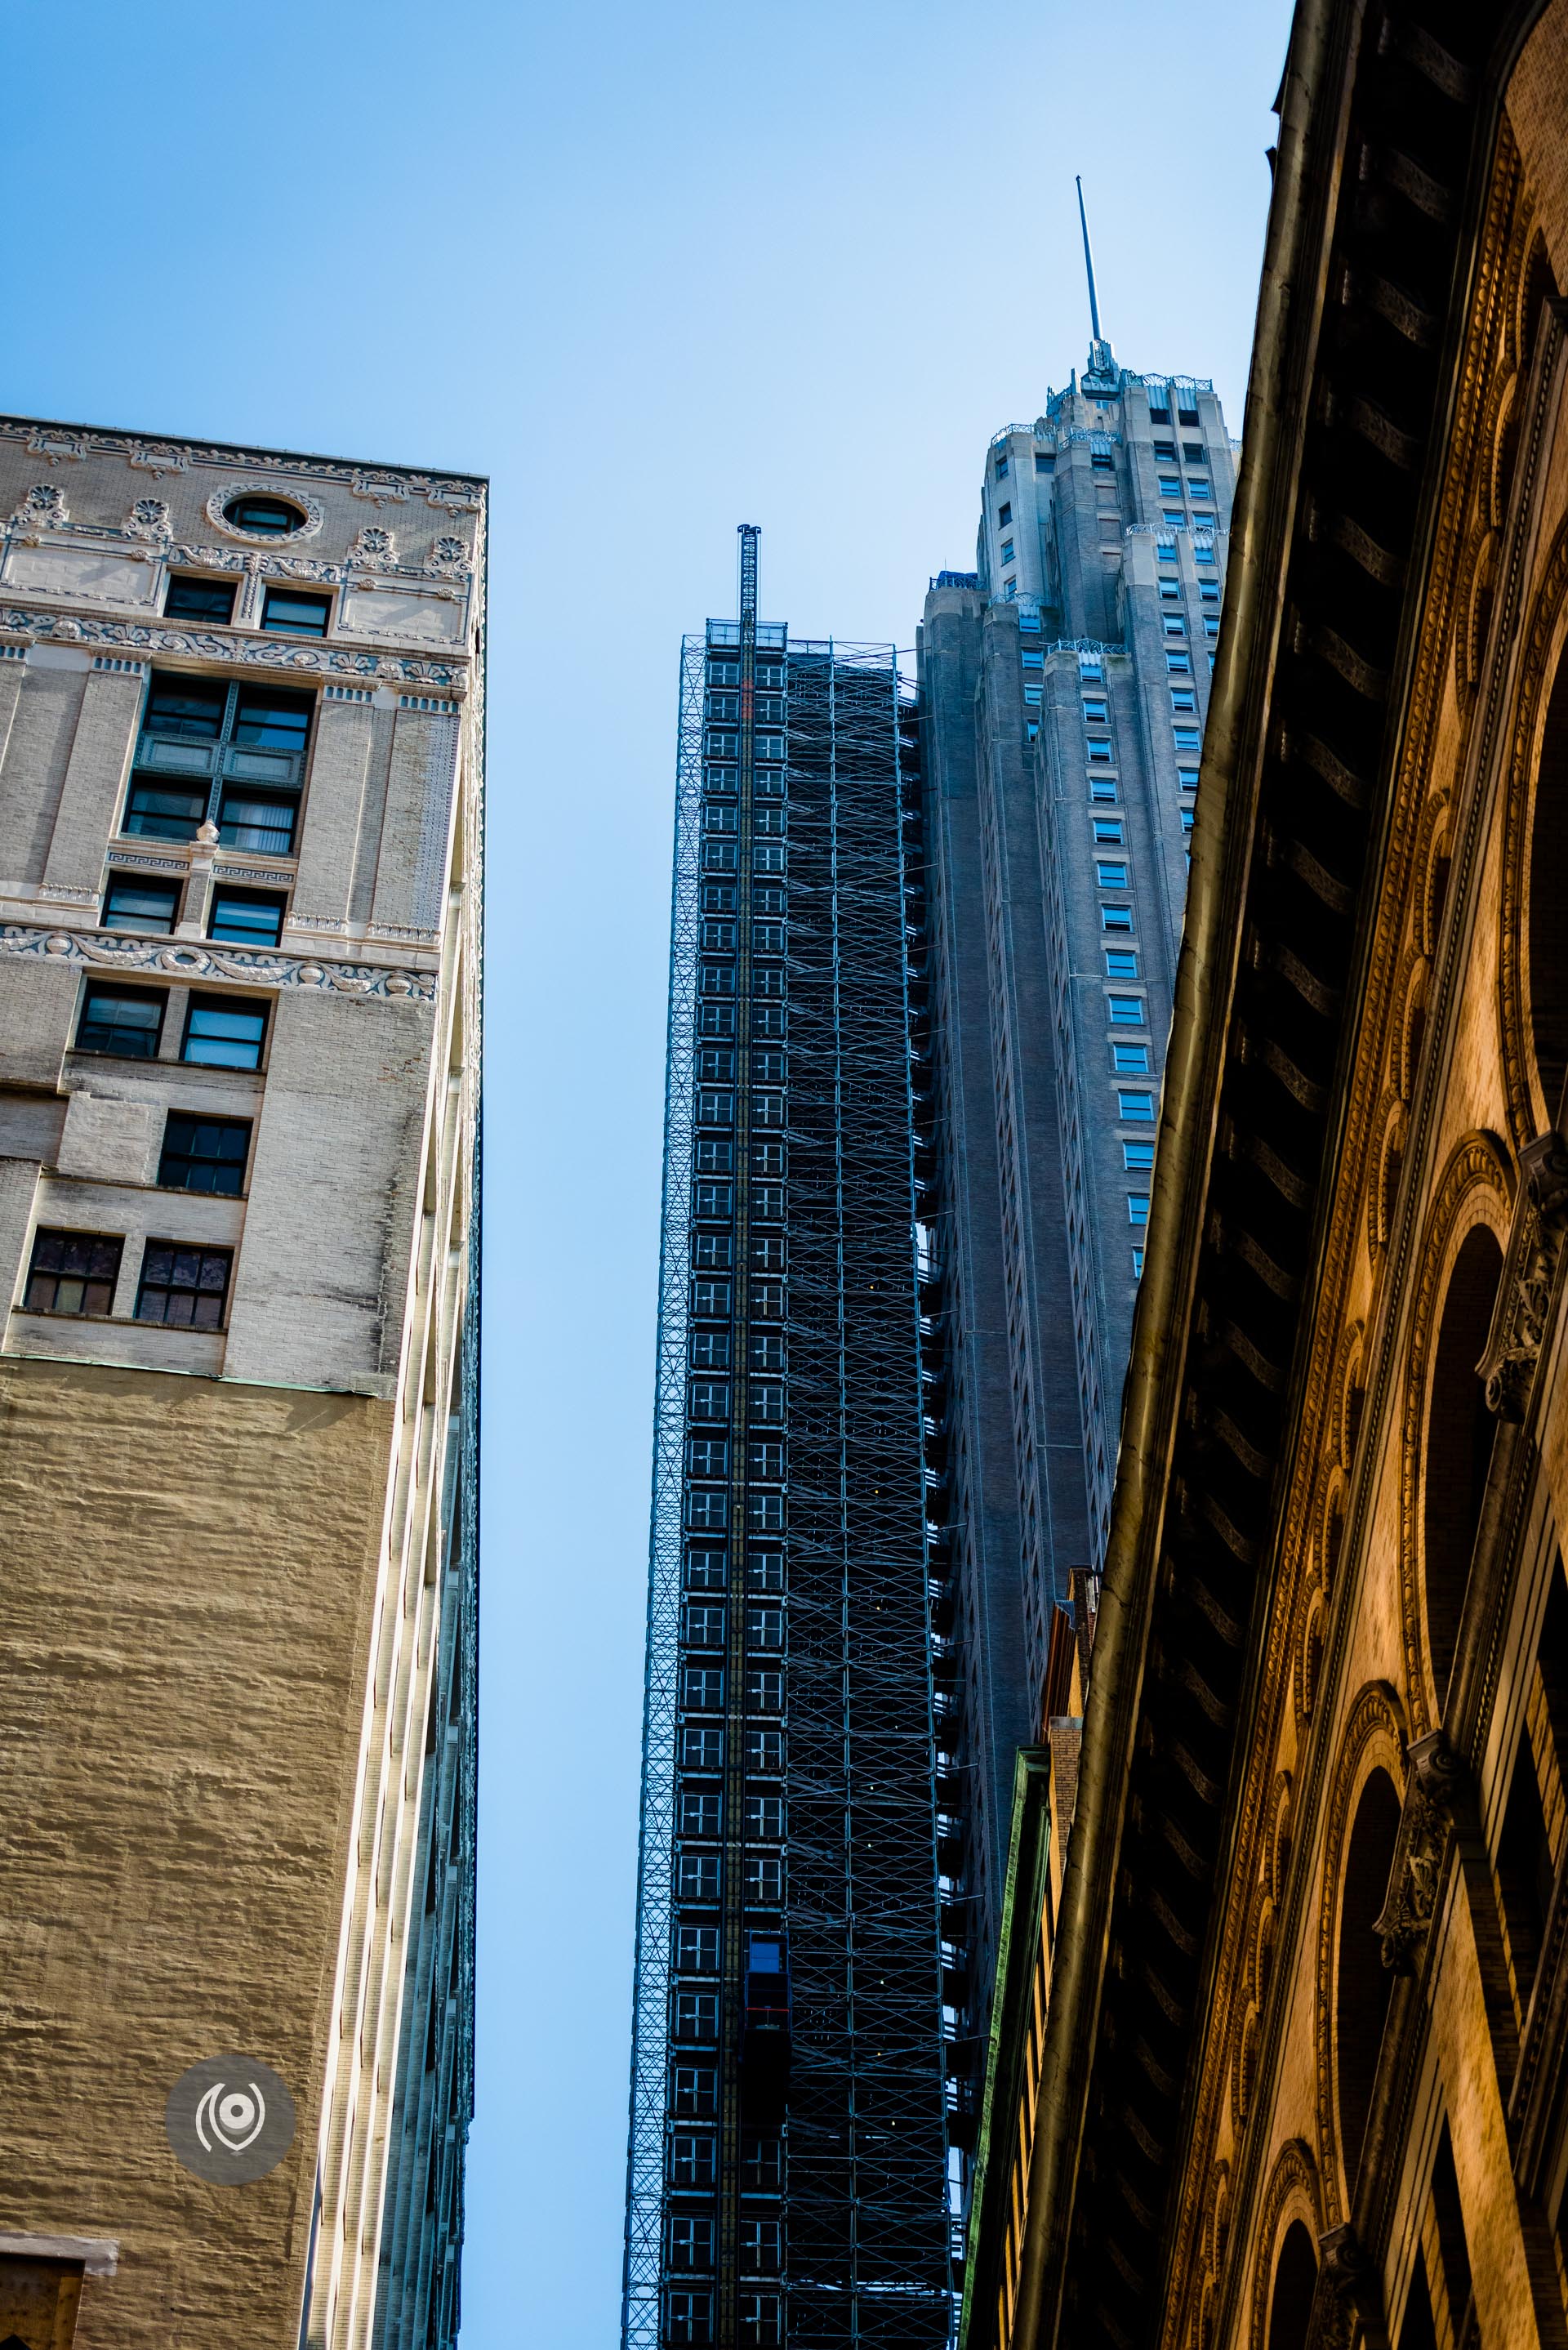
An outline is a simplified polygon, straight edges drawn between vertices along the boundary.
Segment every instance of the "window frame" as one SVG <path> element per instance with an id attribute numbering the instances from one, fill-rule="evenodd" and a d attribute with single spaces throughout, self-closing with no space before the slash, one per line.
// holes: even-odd
<path id="1" fill-rule="evenodd" d="M 99 1056 L 157 1061 L 160 1056 L 169 998 L 168 989 L 127 985 L 101 975 L 86 980 L 72 1040 L 72 1050 L 92 1053 Z M 111 1047 L 83 1043 L 83 1033 L 89 1024 L 89 1009 L 96 996 L 133 1000 L 157 1005 L 157 1017 L 151 1032 L 152 1041 L 150 1052 L 118 1053 Z"/>
<path id="2" fill-rule="evenodd" d="M 62 1319 L 112 1320 L 116 1298 L 124 1269 L 125 1234 L 40 1224 L 34 1230 L 20 1310 Z M 62 1268 L 39 1265 L 38 1257 L 47 1243 L 78 1243 L 90 1251 L 113 1249 L 113 1271 L 95 1274 L 90 1265 L 79 1274 Z M 57 1302 L 46 1305 L 32 1303 L 33 1282 L 41 1278 L 54 1281 L 57 1285 L 62 1281 L 81 1281 L 84 1293 L 90 1288 L 106 1285 L 109 1298 L 100 1310 L 85 1305 L 61 1307 Z"/>
<path id="3" fill-rule="evenodd" d="M 226 1331 L 228 1310 L 233 1299 L 235 1249 L 231 1246 L 213 1246 L 204 1243 L 182 1242 L 175 1237 L 149 1234 L 138 1271 L 136 1298 L 131 1318 L 149 1326 L 182 1330 L 204 1336 L 221 1335 Z M 195 1255 L 204 1265 L 207 1259 L 221 1260 L 225 1270 L 223 1285 L 215 1289 L 200 1279 L 194 1287 L 154 1277 L 155 1253 L 168 1250 L 173 1266 L 182 1256 Z M 219 1318 L 213 1322 L 171 1320 L 167 1313 L 156 1315 L 143 1313 L 143 1302 L 152 1291 L 163 1291 L 165 1297 L 216 1295 L 220 1305 Z"/>
<path id="4" fill-rule="evenodd" d="M 214 877 L 210 898 L 206 935 L 210 941 L 255 951 L 275 951 L 280 946 L 282 931 L 288 915 L 289 902 L 287 892 L 273 892 L 227 885 L 222 879 L 222 868 Z M 223 900 L 271 908 L 277 915 L 274 936 L 265 940 L 222 933 L 215 927 Z"/>
<path id="5" fill-rule="evenodd" d="M 254 1120 L 230 1117 L 205 1117 L 199 1113 L 171 1108 L 166 1114 L 155 1187 L 191 1196 L 243 1199 L 248 1195 L 248 1177 L 254 1131 Z M 173 1149 L 171 1131 L 180 1123 L 194 1128 L 205 1127 L 243 1134 L 244 1146 L 237 1158 L 199 1158 L 192 1151 L 175 1152 L 191 1165 L 237 1166 L 237 1181 L 233 1191 L 215 1185 L 205 1187 L 189 1182 L 171 1182 L 165 1171 Z"/>
<path id="6" fill-rule="evenodd" d="M 123 930 L 136 935 L 153 937 L 173 936 L 182 917 L 183 890 L 179 881 L 168 882 L 125 868 L 110 866 L 106 872 L 99 927 L 104 930 Z M 118 892 L 137 888 L 150 895 L 167 896 L 170 910 L 166 929 L 140 922 L 117 921 L 111 918 L 111 904 Z"/>
<path id="7" fill-rule="evenodd" d="M 236 993 L 232 996 L 211 995 L 192 990 L 188 999 L 181 1043 L 180 1060 L 183 1066 L 223 1068 L 232 1072 L 253 1073 L 264 1070 L 270 1036 L 272 999 Z M 192 1055 L 192 1024 L 200 1014 L 223 1014 L 228 1016 L 237 1012 L 261 1018 L 262 1027 L 255 1046 L 256 1058 L 251 1062 L 228 1059 L 204 1059 Z"/>
<path id="8" fill-rule="evenodd" d="M 166 585 L 162 617 L 191 621 L 211 627 L 233 627 L 239 582 L 236 576 L 171 571 Z M 221 614 L 180 609 L 173 600 L 177 591 L 182 588 L 203 589 L 215 596 L 226 590 L 228 598 L 227 609 Z"/>
<path id="9" fill-rule="evenodd" d="M 188 841 L 196 837 L 203 822 L 215 826 L 222 844 L 246 855 L 293 859 L 298 852 L 307 775 L 321 706 L 320 693 L 291 684 L 275 685 L 267 678 L 186 678 L 180 672 L 154 667 L 150 673 L 140 712 L 130 772 L 116 825 L 119 839 Z M 153 696 L 167 686 L 208 687 L 217 694 L 215 731 L 210 735 L 182 736 L 177 731 L 151 724 Z M 240 739 L 246 699 L 296 704 L 306 719 L 298 747 Z M 179 792 L 182 786 L 192 799 L 204 798 L 204 813 L 158 830 L 134 824 L 138 792 Z M 289 814 L 286 848 L 224 837 L 225 830 L 283 831 L 283 826 L 243 827 L 238 817 L 225 815 L 230 801 Z"/>

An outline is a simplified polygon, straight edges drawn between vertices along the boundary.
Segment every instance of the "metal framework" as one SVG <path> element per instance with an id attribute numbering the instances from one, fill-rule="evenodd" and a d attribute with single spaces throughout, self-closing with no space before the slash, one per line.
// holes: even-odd
<path id="1" fill-rule="evenodd" d="M 949 2339 L 950 2298 L 909 977 L 920 883 L 904 836 L 919 820 L 912 733 L 891 648 L 803 641 L 756 621 L 754 530 L 742 526 L 741 618 L 684 640 L 681 672 L 659 1346 L 623 2340 L 628 2350 L 675 2345 L 940 2345 Z"/>

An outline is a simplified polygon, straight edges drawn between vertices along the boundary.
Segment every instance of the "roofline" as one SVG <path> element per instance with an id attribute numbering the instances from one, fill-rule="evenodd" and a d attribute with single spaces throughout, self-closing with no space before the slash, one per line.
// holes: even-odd
<path id="1" fill-rule="evenodd" d="M 238 443 L 163 427 L 117 426 L 6 411 L 0 412 L 0 425 L 17 424 L 70 432 L 79 432 L 182 444 L 243 459 L 251 456 L 338 465 L 352 469 L 381 468 L 389 473 L 460 477 L 483 484 L 487 494 L 492 481 L 488 473 L 468 465 L 452 466 L 427 462 L 413 463 L 272 446 L 258 442 Z"/>

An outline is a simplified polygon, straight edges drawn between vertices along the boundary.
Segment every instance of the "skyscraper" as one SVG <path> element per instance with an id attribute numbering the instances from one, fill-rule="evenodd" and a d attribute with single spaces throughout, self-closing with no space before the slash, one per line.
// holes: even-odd
<path id="1" fill-rule="evenodd" d="M 686 639 L 681 661 L 663 1224 L 625 2308 L 627 2345 L 942 2345 L 950 2310 L 931 1723 L 919 1279 L 913 1217 L 917 1124 L 909 993 L 922 917 L 915 732 L 891 648 L 806 639 L 756 619 L 756 531 L 742 527 L 741 617 Z"/>
<path id="2" fill-rule="evenodd" d="M 479 931 L 482 849 L 484 484 L 441 473 L 0 418 L 0 1252 L 5 1302 L 1 1844 L 7 1887 L 0 1984 L 0 2334 L 61 2350 L 75 2330 L 115 2350 L 298 2341 L 304 2350 L 424 2350 L 456 2340 L 464 2141 L 472 2102 Z"/>
<path id="3" fill-rule="evenodd" d="M 1116 1468 L 1120 1399 L 1148 1207 L 1160 1080 L 1182 920 L 1187 862 L 1233 488 L 1233 450 L 1210 382 L 1124 369 L 1101 333 L 1092 268 L 1089 363 L 1034 421 L 998 432 L 985 456 L 976 571 L 937 575 L 927 599 L 919 649 L 938 1144 L 931 1215 L 941 1302 L 945 1551 L 952 1570 L 939 1604 L 955 1693 L 942 1758 L 944 1833 L 966 1846 L 952 1897 L 967 1912 L 971 2026 L 957 2036 L 974 2058 L 1000 1920 L 1015 1752 L 1042 1735 L 1054 1609 L 1092 1607 Z"/>

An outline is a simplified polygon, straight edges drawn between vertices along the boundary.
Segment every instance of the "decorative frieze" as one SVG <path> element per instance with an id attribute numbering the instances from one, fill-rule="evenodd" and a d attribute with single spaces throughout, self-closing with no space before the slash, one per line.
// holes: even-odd
<path id="1" fill-rule="evenodd" d="M 206 984 L 226 981 L 275 989 L 295 988 L 434 1003 L 438 979 L 433 972 L 315 961 L 260 953 L 233 952 L 207 944 L 90 931 L 70 931 L 9 924 L 0 926 L 0 953 Z"/>
<path id="2" fill-rule="evenodd" d="M 458 663 L 337 650 L 276 638 L 254 638 L 217 630 L 185 630 L 14 608 L 0 608 L 0 629 L 31 641 L 131 647 L 151 653 L 182 654 L 198 659 L 331 677 L 339 674 L 441 687 L 458 698 L 467 691 L 466 672 Z"/>

